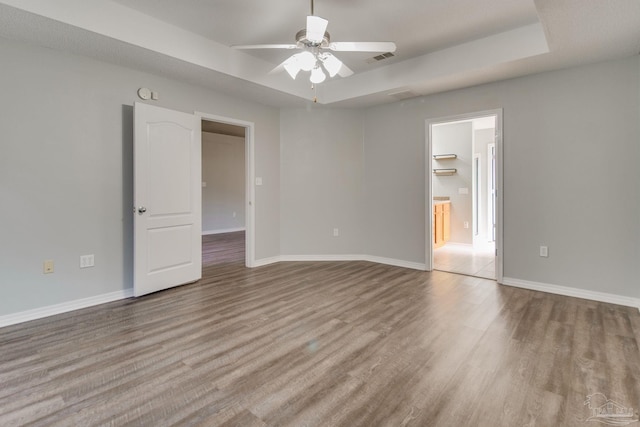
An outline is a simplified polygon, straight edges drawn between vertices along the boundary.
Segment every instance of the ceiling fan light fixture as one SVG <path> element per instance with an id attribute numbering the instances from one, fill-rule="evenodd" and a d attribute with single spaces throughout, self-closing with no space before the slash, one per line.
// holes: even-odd
<path id="1" fill-rule="evenodd" d="M 311 13 L 307 17 L 306 27 L 298 31 L 295 35 L 296 44 L 271 44 L 249 45 L 234 45 L 235 49 L 295 49 L 300 51 L 287 59 L 274 68 L 269 74 L 286 70 L 290 77 L 295 80 L 300 71 L 310 72 L 310 80 L 314 85 L 326 81 L 327 75 L 332 78 L 338 75 L 344 78 L 351 76 L 355 73 L 338 58 L 327 51 L 348 52 L 385 52 L 381 56 L 391 56 L 396 49 L 395 43 L 391 42 L 331 42 L 330 35 L 326 30 L 329 21 L 314 14 L 314 0 L 311 0 Z"/>
<path id="2" fill-rule="evenodd" d="M 295 59 L 300 69 L 306 71 L 311 71 L 316 66 L 317 62 L 315 55 L 308 51 L 304 51 L 300 53 L 293 56 Z"/>
<path id="3" fill-rule="evenodd" d="M 310 81 L 315 84 L 321 83 L 326 79 L 326 75 L 325 74 L 319 66 L 316 66 L 311 72 Z"/>
<path id="4" fill-rule="evenodd" d="M 332 55 L 326 54 L 322 60 L 323 65 L 329 74 L 329 76 L 333 78 L 340 70 L 342 68 L 343 64 L 339 59 Z"/>

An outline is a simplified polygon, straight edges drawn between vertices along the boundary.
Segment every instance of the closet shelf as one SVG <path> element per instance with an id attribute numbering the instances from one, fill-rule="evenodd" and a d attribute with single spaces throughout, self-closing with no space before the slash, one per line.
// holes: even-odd
<path id="1" fill-rule="evenodd" d="M 433 157 L 434 160 L 439 160 L 454 159 L 458 158 L 456 154 L 434 154 Z"/>
<path id="2" fill-rule="evenodd" d="M 433 169 L 433 174 L 437 176 L 444 176 L 453 175 L 457 173 L 457 169 L 453 168 L 449 168 L 447 169 Z"/>

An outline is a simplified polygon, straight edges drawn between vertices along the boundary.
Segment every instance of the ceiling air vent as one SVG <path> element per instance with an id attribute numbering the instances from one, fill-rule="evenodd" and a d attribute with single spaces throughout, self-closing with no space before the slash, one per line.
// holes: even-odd
<path id="1" fill-rule="evenodd" d="M 386 52 L 375 56 L 366 60 L 367 63 L 373 63 L 387 59 L 392 57 L 395 56 L 394 54 L 390 52 Z"/>

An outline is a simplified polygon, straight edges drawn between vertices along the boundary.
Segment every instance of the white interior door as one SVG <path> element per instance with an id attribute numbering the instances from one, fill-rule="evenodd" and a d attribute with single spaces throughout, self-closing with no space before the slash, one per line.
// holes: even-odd
<path id="1" fill-rule="evenodd" d="M 201 121 L 194 115 L 170 110 L 141 103 L 135 103 L 134 110 L 134 295 L 139 296 L 187 283 L 193 282 L 201 278 L 202 262 L 201 237 Z"/>

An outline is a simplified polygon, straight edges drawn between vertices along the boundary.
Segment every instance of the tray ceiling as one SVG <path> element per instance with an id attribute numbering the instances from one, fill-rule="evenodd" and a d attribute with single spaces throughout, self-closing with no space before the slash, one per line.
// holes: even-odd
<path id="1" fill-rule="evenodd" d="M 640 1 L 629 0 L 408 0 L 401 3 L 384 0 L 315 0 L 315 13 L 329 20 L 329 30 L 333 41 L 394 41 L 398 47 L 394 57 L 377 62 L 370 60 L 375 54 L 342 52 L 335 54 L 357 73 L 350 77 L 329 79 L 312 91 L 306 78 L 290 79 L 286 73 L 270 76 L 269 71 L 289 55 L 290 51 L 236 51 L 229 46 L 236 44 L 291 43 L 296 32 L 304 27 L 310 2 L 286 0 L 254 1 L 220 0 L 208 2 L 197 0 L 66 0 L 0 0 L 0 36 L 44 45 L 195 83 L 221 91 L 275 106 L 294 106 L 307 102 L 317 95 L 319 103 L 345 107 L 366 106 L 539 72 L 592 62 L 637 55 L 640 50 Z"/>

